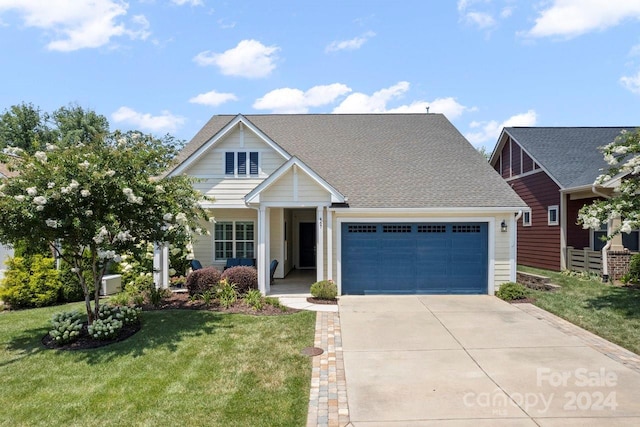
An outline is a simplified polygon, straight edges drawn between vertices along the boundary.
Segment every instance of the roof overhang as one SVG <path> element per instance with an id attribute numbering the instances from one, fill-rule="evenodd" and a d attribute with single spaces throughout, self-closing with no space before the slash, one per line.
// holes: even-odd
<path id="1" fill-rule="evenodd" d="M 395 213 L 414 214 L 418 213 L 431 214 L 441 214 L 463 213 L 467 214 L 474 213 L 486 213 L 499 214 L 510 213 L 529 212 L 531 211 L 530 207 L 514 206 L 509 207 L 440 207 L 418 208 L 360 208 L 338 207 L 334 207 L 330 208 L 338 212 L 343 211 L 353 213 L 372 213 L 376 212 L 383 213 Z"/>
<path id="2" fill-rule="evenodd" d="M 295 167 L 299 168 L 311 178 L 320 186 L 331 194 L 331 203 L 344 203 L 347 198 L 321 177 L 307 165 L 298 158 L 294 156 L 292 156 L 281 166 L 266 179 L 245 196 L 245 203 L 248 205 L 252 203 L 257 203 L 258 196 L 276 182 L 288 171 Z"/>
<path id="3" fill-rule="evenodd" d="M 240 113 L 211 138 L 201 146 L 185 160 L 174 168 L 167 176 L 174 176 L 179 175 L 208 151 L 211 147 L 215 145 L 234 130 L 238 126 L 243 126 L 249 129 L 254 133 L 269 146 L 286 160 L 290 159 L 291 155 L 287 152 L 245 117 Z"/>

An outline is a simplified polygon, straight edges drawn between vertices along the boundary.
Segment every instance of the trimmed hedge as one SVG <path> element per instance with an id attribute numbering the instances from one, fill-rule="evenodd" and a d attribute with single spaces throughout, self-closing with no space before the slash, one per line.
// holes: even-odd
<path id="1" fill-rule="evenodd" d="M 8 268 L 0 285 L 0 299 L 14 309 L 40 307 L 52 305 L 57 303 L 62 290 L 62 284 L 60 280 L 59 273 L 54 267 L 55 260 L 41 255 L 35 255 L 29 258 L 18 257 L 10 258 L 7 262 Z"/>
<path id="2" fill-rule="evenodd" d="M 258 289 L 258 280 L 257 271 L 254 267 L 244 266 L 237 266 L 226 269 L 222 274 L 221 279 L 227 279 L 231 284 L 235 285 L 236 289 L 239 294 L 244 294 L 253 289 Z"/>
<path id="3" fill-rule="evenodd" d="M 331 280 L 324 280 L 315 283 L 311 286 L 310 291 L 313 297 L 319 299 L 332 300 L 336 299 L 337 295 L 337 287 L 335 283 Z"/>
<path id="4" fill-rule="evenodd" d="M 186 283 L 187 288 L 191 296 L 199 295 L 208 290 L 212 290 L 217 285 L 221 278 L 221 273 L 216 267 L 206 267 L 201 269 L 193 271 L 187 276 Z"/>

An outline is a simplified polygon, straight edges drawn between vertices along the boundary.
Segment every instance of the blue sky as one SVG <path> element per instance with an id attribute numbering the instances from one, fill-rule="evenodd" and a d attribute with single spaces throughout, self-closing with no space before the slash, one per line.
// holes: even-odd
<path id="1" fill-rule="evenodd" d="M 107 116 L 113 129 L 138 129 L 156 134 L 170 133 L 188 141 L 213 114 L 419 112 L 443 112 L 474 145 L 493 148 L 502 126 L 640 126 L 640 0 L 558 0 L 536 1 L 512 0 L 408 0 L 403 2 L 368 0 L 278 1 L 152 0 L 0 0 L 0 110 L 27 101 L 48 112 L 72 102 Z"/>

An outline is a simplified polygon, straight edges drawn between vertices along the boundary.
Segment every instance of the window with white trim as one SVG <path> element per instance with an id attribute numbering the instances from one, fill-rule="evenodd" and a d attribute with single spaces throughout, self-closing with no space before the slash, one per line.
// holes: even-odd
<path id="1" fill-rule="evenodd" d="M 548 225 L 552 226 L 555 225 L 559 225 L 559 209 L 557 205 L 553 205 L 548 207 Z"/>
<path id="2" fill-rule="evenodd" d="M 254 237 L 254 223 L 250 221 L 220 221 L 215 223 L 214 243 L 216 260 L 225 260 L 231 258 L 254 258 L 254 248 L 255 244 Z"/>
<path id="3" fill-rule="evenodd" d="M 224 161 L 225 175 L 241 177 L 254 176 L 259 176 L 259 152 L 255 151 L 231 151 L 225 152 Z"/>
<path id="4" fill-rule="evenodd" d="M 529 227 L 532 225 L 531 222 L 531 212 L 524 212 L 523 214 L 522 221 L 522 225 L 525 227 Z"/>

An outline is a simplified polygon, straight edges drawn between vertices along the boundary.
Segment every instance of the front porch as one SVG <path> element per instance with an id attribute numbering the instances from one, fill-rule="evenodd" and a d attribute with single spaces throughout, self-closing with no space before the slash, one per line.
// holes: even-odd
<path id="1" fill-rule="evenodd" d="M 589 248 L 577 249 L 570 246 L 566 250 L 567 269 L 573 271 L 584 272 L 590 274 L 594 274 L 602 277 L 604 281 L 613 280 L 619 280 L 629 272 L 630 257 L 637 253 L 624 248 L 620 250 L 606 250 L 606 258 L 603 263 L 603 251 L 594 251 Z"/>
<path id="2" fill-rule="evenodd" d="M 275 296 L 280 298 L 285 297 L 310 297 L 310 288 L 313 283 L 316 282 L 316 269 L 298 270 L 296 269 L 291 271 L 283 279 L 274 279 L 274 283 L 270 288 L 269 296 Z"/>

